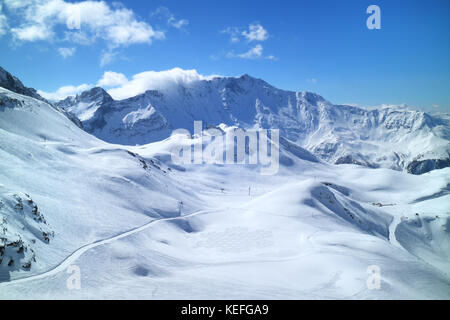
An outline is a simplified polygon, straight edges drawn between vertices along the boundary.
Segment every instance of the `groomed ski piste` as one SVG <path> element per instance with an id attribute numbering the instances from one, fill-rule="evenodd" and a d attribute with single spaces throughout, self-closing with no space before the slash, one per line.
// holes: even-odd
<path id="1" fill-rule="evenodd" d="M 234 165 L 175 165 L 170 159 L 170 149 L 191 137 L 175 136 L 142 146 L 127 146 L 107 143 L 85 132 L 56 108 L 42 101 L 0 88 L 0 199 L 2 251 L 0 270 L 0 299 L 450 299 L 450 168 L 443 168 L 419 175 L 383 168 L 370 168 L 349 164 L 337 165 L 326 163 L 303 149 L 280 144 L 280 167 L 277 175 L 261 176 L 258 166 Z M 75 265 L 80 274 L 79 289 L 69 286 Z M 372 285 L 373 269 L 379 273 L 380 286 Z M 234 129 L 223 125 L 224 131 Z"/>

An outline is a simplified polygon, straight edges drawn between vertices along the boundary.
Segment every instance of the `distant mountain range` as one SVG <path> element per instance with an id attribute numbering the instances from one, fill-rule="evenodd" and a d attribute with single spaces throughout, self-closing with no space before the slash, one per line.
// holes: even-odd
<path id="1" fill-rule="evenodd" d="M 450 165 L 450 131 L 449 120 L 432 116 L 423 112 L 401 110 L 390 107 L 369 110 L 353 106 L 333 104 L 316 94 L 308 92 L 296 92 L 280 90 L 259 79 L 246 75 L 238 78 L 228 77 L 219 77 L 209 80 L 201 80 L 191 83 L 181 84 L 166 90 L 150 90 L 137 96 L 116 102 L 104 89 L 97 87 L 59 102 L 55 105 L 76 115 L 81 121 L 86 131 L 107 142 L 128 145 L 141 145 L 167 138 L 174 129 L 184 128 L 192 131 L 194 120 L 202 120 L 205 126 L 222 124 L 239 126 L 246 129 L 252 128 L 279 129 L 281 136 L 301 146 L 327 162 L 338 164 L 357 164 L 369 167 L 384 167 L 419 174 Z"/>
<path id="2" fill-rule="evenodd" d="M 239 126 L 245 129 L 257 128 L 270 129 L 279 129 L 282 137 L 306 149 L 321 159 L 334 164 L 357 164 L 373 168 L 382 167 L 419 174 L 450 166 L 450 119 L 430 115 L 424 112 L 401 110 L 391 107 L 368 109 L 345 105 L 334 105 L 315 93 L 285 91 L 276 88 L 264 81 L 247 75 L 239 77 L 219 77 L 209 80 L 202 80 L 178 85 L 165 90 L 152 90 L 128 99 L 116 101 L 103 88 L 97 87 L 53 104 L 54 107 L 88 132 L 107 142 L 128 145 L 141 145 L 165 139 L 176 129 L 183 128 L 193 131 L 193 121 L 203 121 L 205 126 L 224 124 L 230 126 Z M 0 87 L 47 102 L 34 89 L 25 87 L 20 80 L 0 67 Z"/>

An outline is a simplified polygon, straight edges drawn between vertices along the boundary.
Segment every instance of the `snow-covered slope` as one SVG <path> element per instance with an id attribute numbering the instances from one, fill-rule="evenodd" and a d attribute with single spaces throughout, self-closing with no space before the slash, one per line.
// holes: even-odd
<path id="1" fill-rule="evenodd" d="M 119 147 L 107 144 L 81 130 L 63 114 L 45 102 L 0 88 L 0 187 L 1 241 L 0 246 L 2 253 L 0 270 L 3 280 L 41 272 L 56 264 L 65 256 L 82 245 L 116 233 L 130 225 L 138 225 L 155 216 L 178 214 L 178 201 L 184 198 L 182 194 L 175 200 L 169 193 L 178 194 L 178 188 L 171 183 L 169 178 L 165 178 L 164 168 L 152 162 L 147 162 Z M 185 199 L 187 209 L 190 201 Z M 47 240 L 45 235 L 53 235 Z M 32 259 L 31 267 L 26 267 Z"/>
<path id="2" fill-rule="evenodd" d="M 180 84 L 165 89 L 149 91 L 135 97 L 120 101 L 114 101 L 106 92 L 99 88 L 95 88 L 76 97 L 69 98 L 57 104 L 79 115 L 88 132 L 108 142 L 133 145 L 158 141 L 169 136 L 173 129 L 184 128 L 192 131 L 194 120 L 201 120 L 206 126 L 224 124 L 250 128 L 279 129 L 282 136 L 313 152 L 318 157 L 331 163 L 341 164 L 350 163 L 373 167 L 385 167 L 420 174 L 435 169 L 448 167 L 450 159 L 450 126 L 448 120 L 437 118 L 421 112 L 400 110 L 390 107 L 368 110 L 352 106 L 334 105 L 318 95 L 308 92 L 292 92 L 280 90 L 261 80 L 245 75 L 239 78 L 217 78 Z"/>
<path id="3" fill-rule="evenodd" d="M 277 175 L 261 176 L 257 165 L 175 165 L 169 156 L 174 147 L 200 142 L 200 136 L 175 135 L 157 142 L 140 146 L 125 146 L 106 143 L 80 129 L 61 112 L 45 102 L 0 88 L 0 253 L 0 299 L 35 299 L 76 298 L 181 299 L 220 298 L 224 299 L 269 298 L 279 299 L 322 298 L 376 299 L 425 298 L 450 299 L 449 196 L 450 168 L 442 169 L 418 176 L 387 169 L 373 169 L 347 164 L 338 166 L 321 161 L 306 150 L 286 139 L 280 139 L 280 169 Z M 380 288 L 367 286 L 371 275 L 366 271 L 372 266 L 377 266 L 380 273 Z M 80 290 L 74 289 L 67 285 L 75 265 L 80 271 Z M 235 130 L 232 126 L 220 125 L 222 131 Z"/>

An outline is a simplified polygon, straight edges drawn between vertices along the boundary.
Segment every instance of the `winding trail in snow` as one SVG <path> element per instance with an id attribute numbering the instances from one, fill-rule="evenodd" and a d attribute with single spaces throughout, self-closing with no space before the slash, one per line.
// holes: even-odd
<path id="1" fill-rule="evenodd" d="M 83 255 L 83 254 L 94 248 L 114 242 L 145 230 L 158 222 L 171 221 L 189 218 L 198 215 L 218 211 L 216 210 L 201 210 L 185 215 L 167 218 L 155 219 L 141 226 L 105 239 L 99 240 L 83 246 L 79 248 L 68 256 L 56 266 L 49 270 L 42 273 L 10 281 L 0 282 L 0 288 L 13 284 L 23 283 L 26 282 L 43 279 L 50 277 L 64 271 Z"/>

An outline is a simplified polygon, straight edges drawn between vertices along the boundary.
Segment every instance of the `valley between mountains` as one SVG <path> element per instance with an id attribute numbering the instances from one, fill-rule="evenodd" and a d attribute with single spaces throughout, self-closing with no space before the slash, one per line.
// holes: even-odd
<path id="1" fill-rule="evenodd" d="M 447 119 L 420 112 L 400 110 L 390 107 L 369 110 L 350 106 L 335 105 L 314 93 L 283 91 L 253 77 L 221 78 L 176 84 L 123 100 L 116 100 L 105 90 L 96 88 L 58 102 L 47 101 L 4 70 L 0 68 L 0 299 L 412 299 L 450 299 L 450 211 L 449 124 Z M 237 129 L 280 129 L 279 170 L 275 176 L 260 175 L 260 165 L 215 165 L 175 164 L 171 159 L 171 149 L 188 143 L 202 144 L 201 136 L 171 135 L 173 129 L 184 128 L 192 131 L 195 120 L 227 132 Z M 74 265 L 79 272 L 79 289 L 69 286 Z M 371 270 L 379 270 L 377 279 Z"/>

